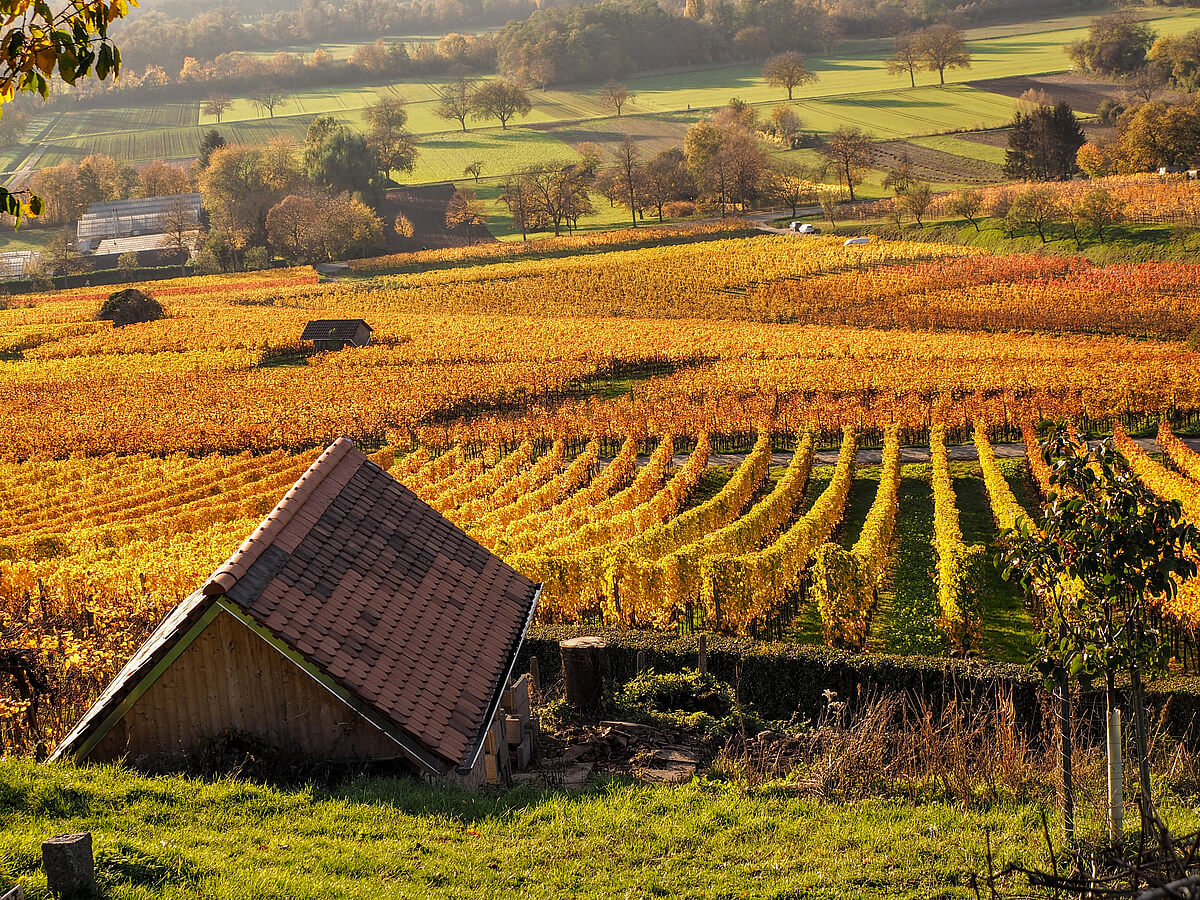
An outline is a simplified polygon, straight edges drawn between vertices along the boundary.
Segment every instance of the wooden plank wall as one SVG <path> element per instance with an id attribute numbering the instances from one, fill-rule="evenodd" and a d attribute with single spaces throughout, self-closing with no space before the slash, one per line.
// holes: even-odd
<path id="1" fill-rule="evenodd" d="M 204 740 L 229 728 L 253 734 L 276 748 L 328 761 L 348 761 L 401 758 L 400 748 L 228 612 L 222 611 L 95 747 L 87 759 L 98 762 L 112 761 L 124 756 L 135 765 L 170 763 Z"/>

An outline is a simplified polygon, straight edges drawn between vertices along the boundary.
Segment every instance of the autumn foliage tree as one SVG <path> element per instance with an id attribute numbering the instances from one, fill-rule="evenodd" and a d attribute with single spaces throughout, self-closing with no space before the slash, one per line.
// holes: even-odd
<path id="1" fill-rule="evenodd" d="M 202 112 L 206 115 L 215 117 L 218 123 L 221 122 L 223 114 L 229 110 L 233 104 L 232 98 L 228 94 L 220 93 L 216 93 L 209 96 L 204 102 L 202 108 Z"/>
<path id="2" fill-rule="evenodd" d="M 915 72 L 922 68 L 924 61 L 920 40 L 917 34 L 909 32 L 898 35 L 894 38 L 892 54 L 885 61 L 887 73 L 893 75 L 907 75 L 910 79 L 910 86 L 915 88 Z"/>
<path id="3" fill-rule="evenodd" d="M 602 87 L 600 98 L 602 103 L 607 107 L 614 110 L 619 118 L 621 115 L 624 104 L 632 97 L 626 86 L 615 81 L 609 81 Z"/>
<path id="4" fill-rule="evenodd" d="M 100 80 L 120 74 L 121 53 L 108 36 L 109 25 L 129 13 L 130 4 L 125 0 L 94 0 L 61 4 L 57 10 L 41 0 L 7 0 L 3 5 L 4 23 L 0 28 L 0 103 L 10 100 L 16 92 L 36 93 L 44 99 L 48 96 L 54 79 L 72 85 L 81 78 L 94 76 Z M 19 219 L 23 214 L 39 215 L 43 209 L 43 200 L 35 192 L 0 189 L 0 211 Z"/>
<path id="5" fill-rule="evenodd" d="M 502 129 L 506 129 L 508 121 L 515 117 L 527 115 L 532 110 L 532 105 L 525 91 L 517 84 L 504 80 L 484 82 L 476 87 L 471 95 L 470 106 L 472 115 L 482 119 L 495 119 L 500 122 Z"/>
<path id="6" fill-rule="evenodd" d="M 398 97 L 386 97 L 380 99 L 375 105 L 367 107 L 363 113 L 364 123 L 367 127 L 366 138 L 368 145 L 373 151 L 386 175 L 394 171 L 411 172 L 414 168 L 417 154 L 414 136 L 405 128 L 408 118 L 405 99 Z"/>
<path id="7" fill-rule="evenodd" d="M 917 48 L 924 67 L 929 71 L 938 73 L 940 85 L 945 85 L 945 73 L 947 69 L 970 67 L 971 59 L 962 32 L 951 24 L 940 24 L 923 30 L 917 34 Z"/>
<path id="8" fill-rule="evenodd" d="M 463 132 L 467 131 L 466 121 L 472 113 L 472 100 L 477 84 L 475 80 L 464 77 L 458 77 L 437 90 L 437 103 L 434 109 L 435 115 L 445 120 L 458 122 Z"/>
<path id="9" fill-rule="evenodd" d="M 280 255 L 290 260 L 304 262 L 322 259 L 328 260 L 361 255 L 378 249 L 382 241 L 382 223 L 365 204 L 348 196 L 332 197 L 311 197 L 288 195 L 269 210 L 266 219 L 266 228 L 270 246 Z"/>
<path id="10" fill-rule="evenodd" d="M 818 76 L 809 70 L 803 55 L 793 50 L 771 56 L 764 65 L 763 76 L 769 85 L 786 89 L 788 100 L 792 100 L 794 88 L 805 84 L 815 82 Z"/>
<path id="11" fill-rule="evenodd" d="M 1090 24 L 1087 37 L 1066 47 L 1067 54 L 1075 65 L 1085 71 L 1103 75 L 1126 75 L 1136 72 L 1146 65 L 1148 54 L 1155 40 L 1155 32 L 1129 11 L 1121 11 L 1094 19 Z"/>
<path id="12" fill-rule="evenodd" d="M 458 188 L 447 203 L 444 219 L 447 230 L 464 232 L 468 242 L 473 242 L 476 235 L 476 230 L 484 226 L 484 219 L 482 207 L 474 191 L 468 188 Z"/>
<path id="13" fill-rule="evenodd" d="M 870 135 L 860 127 L 846 125 L 839 127 L 830 137 L 821 149 L 822 154 L 840 184 L 847 189 L 851 202 L 855 199 L 854 189 L 862 182 L 875 157 L 873 141 Z"/>

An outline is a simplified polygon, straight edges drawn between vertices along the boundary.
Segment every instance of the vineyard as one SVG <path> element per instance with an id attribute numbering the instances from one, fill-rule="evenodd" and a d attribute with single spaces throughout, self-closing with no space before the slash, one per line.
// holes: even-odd
<path id="1" fill-rule="evenodd" d="M 1148 223 L 1200 224 L 1200 183 L 1184 174 L 1139 173 L 1127 175 L 1116 175 L 1047 184 L 1013 183 L 986 185 L 976 190 L 981 210 L 1007 209 L 1015 197 L 1035 186 L 1050 190 L 1061 205 L 1065 207 L 1080 199 L 1089 192 L 1101 188 L 1122 205 L 1128 221 Z M 854 216 L 862 221 L 888 217 L 893 202 L 890 198 L 856 206 Z M 935 198 L 928 211 L 929 218 L 956 217 L 953 194 L 942 194 Z"/>
<path id="2" fill-rule="evenodd" d="M 999 532 L 1036 513 L 1049 476 L 1039 452 L 1013 456 L 1023 438 L 1034 449 L 1037 423 L 1062 416 L 1115 431 L 1117 445 L 1138 477 L 1200 524 L 1200 456 L 1172 428 L 1195 423 L 1200 407 L 1200 354 L 1179 340 L 1200 325 L 1194 294 L 1200 267 L 1182 264 L 1100 268 L 1075 259 L 989 255 L 953 246 L 885 241 L 861 247 L 708 228 L 645 247 L 630 233 L 517 253 L 466 249 L 388 259 L 389 274 L 323 282 L 309 269 L 166 281 L 143 286 L 164 305 L 164 319 L 115 329 L 94 317 L 104 291 L 90 289 L 11 297 L 0 313 L 0 412 L 7 422 L 0 467 L 0 640 L 36 655 L 54 684 L 55 702 L 38 704 L 32 690 L 0 701 L 0 740 L 26 749 L 57 736 L 164 613 L 227 557 L 330 441 L 347 434 L 396 478 L 490 549 L 544 586 L 539 622 L 712 632 L 825 644 L 844 649 L 1022 658 L 994 636 L 1005 626 L 1028 646 L 1038 612 L 988 568 Z M 375 329 L 371 346 L 317 355 L 298 340 L 306 320 L 363 317 Z M 1190 641 L 1200 629 L 1200 586 L 1189 584 L 1160 606 L 1165 621 Z M 1131 439 L 1121 427 L 1159 429 L 1156 447 Z"/>

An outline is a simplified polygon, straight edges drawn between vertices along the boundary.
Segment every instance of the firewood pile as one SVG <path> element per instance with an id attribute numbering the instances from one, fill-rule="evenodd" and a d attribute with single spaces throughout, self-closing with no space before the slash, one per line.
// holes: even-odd
<path id="1" fill-rule="evenodd" d="M 545 736 L 538 775 L 549 783 L 559 785 L 581 784 L 595 771 L 630 776 L 649 783 L 674 784 L 688 781 L 703 762 L 705 754 L 673 729 L 665 729 L 646 724 L 621 721 L 602 721 L 596 725 L 576 726 L 562 732 Z"/>
<path id="2" fill-rule="evenodd" d="M 530 695 L 531 676 L 527 673 L 512 681 L 502 694 L 499 711 L 485 739 L 483 751 L 486 783 L 507 786 L 511 785 L 513 772 L 527 771 L 537 758 L 539 735 L 538 717 L 533 713 Z"/>

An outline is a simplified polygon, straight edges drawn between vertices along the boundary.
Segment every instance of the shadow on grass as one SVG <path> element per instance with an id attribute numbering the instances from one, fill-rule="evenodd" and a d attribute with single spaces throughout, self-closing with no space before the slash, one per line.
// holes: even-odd
<path id="1" fill-rule="evenodd" d="M 1033 649 L 1033 624 L 1026 610 L 1022 593 L 1017 585 L 1005 581 L 994 561 L 996 532 L 986 491 L 978 464 L 952 464 L 953 486 L 957 500 L 963 537 L 966 544 L 982 544 L 987 547 L 986 554 L 974 568 L 982 629 L 981 654 L 989 660 L 1019 663 L 1025 662 Z"/>
<path id="2" fill-rule="evenodd" d="M 939 612 L 935 576 L 936 556 L 931 543 L 933 535 L 933 497 L 929 476 L 931 468 L 930 464 L 911 464 L 903 467 L 898 497 L 899 509 L 890 582 L 882 591 L 868 647 L 873 650 L 901 655 L 922 655 L 941 656 L 945 651 L 945 645 L 937 623 Z"/>
<path id="3" fill-rule="evenodd" d="M 362 778 L 314 796 L 314 800 L 342 800 L 352 803 L 376 806 L 383 805 L 408 815 L 437 815 L 466 825 L 484 820 L 505 818 L 513 813 L 572 798 L 602 798 L 637 787 L 640 783 L 628 777 L 605 776 L 596 778 L 583 785 L 569 787 L 527 783 L 505 789 L 486 787 L 474 792 L 468 792 L 447 784 L 432 784 L 412 779 L 384 779 Z"/>

